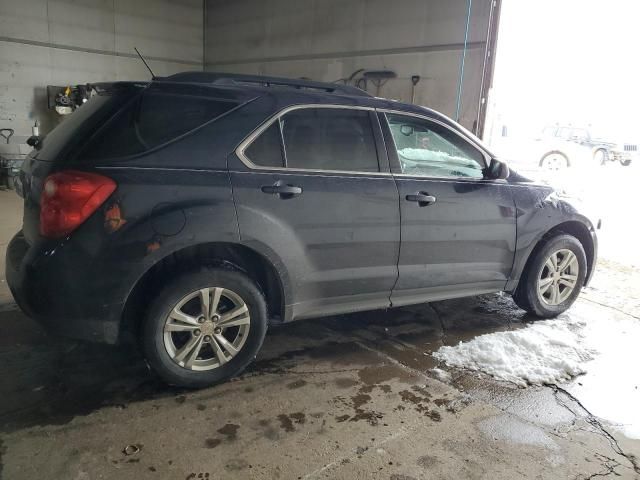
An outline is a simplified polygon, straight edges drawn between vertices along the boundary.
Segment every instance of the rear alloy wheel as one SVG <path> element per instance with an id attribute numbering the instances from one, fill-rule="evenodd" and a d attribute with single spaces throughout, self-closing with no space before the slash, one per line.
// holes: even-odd
<path id="1" fill-rule="evenodd" d="M 182 367 L 196 371 L 212 370 L 230 361 L 242 348 L 247 338 L 250 327 L 250 317 L 247 306 L 243 299 L 233 291 L 220 287 L 207 287 L 191 293 L 184 297 L 172 310 L 166 318 L 164 329 L 164 342 L 167 352 L 174 362 Z"/>
<path id="2" fill-rule="evenodd" d="M 201 272 L 182 275 L 165 288 L 152 305 L 142 330 L 142 341 L 146 356 L 152 368 L 169 384 L 187 387 L 203 387 L 225 380 L 239 373 L 252 361 L 262 344 L 267 328 L 266 306 L 262 294 L 249 278 L 240 272 L 214 269 L 206 269 Z"/>
<path id="3" fill-rule="evenodd" d="M 551 171 L 558 171 L 563 170 L 569 167 L 569 162 L 567 157 L 563 154 L 559 152 L 552 152 L 545 155 L 540 161 L 540 165 L 543 169 Z"/>
<path id="4" fill-rule="evenodd" d="M 583 247 L 574 236 L 562 234 L 548 239 L 534 253 L 520 279 L 519 284 L 513 296 L 517 305 L 537 317 L 546 318 L 554 317 L 568 309 L 578 297 L 585 280 L 587 267 L 586 257 Z"/>

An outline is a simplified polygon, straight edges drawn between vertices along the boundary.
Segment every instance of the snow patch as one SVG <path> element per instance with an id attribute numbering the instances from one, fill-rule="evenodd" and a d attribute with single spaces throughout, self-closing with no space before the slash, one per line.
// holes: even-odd
<path id="1" fill-rule="evenodd" d="M 520 386 L 550 384 L 566 381 L 575 376 L 586 372 L 584 363 L 592 359 L 597 352 L 585 346 L 583 330 L 585 326 L 585 322 L 568 319 L 556 319 L 537 322 L 519 330 L 487 334 L 479 336 L 468 342 L 461 342 L 455 346 L 442 346 L 433 356 L 451 366 L 484 372 L 498 379 L 509 381 Z"/>
<path id="2" fill-rule="evenodd" d="M 450 373 L 446 371 L 439 368 L 432 368 L 431 371 L 436 379 L 437 379 L 443 382 L 447 382 L 451 381 L 451 377 Z"/>

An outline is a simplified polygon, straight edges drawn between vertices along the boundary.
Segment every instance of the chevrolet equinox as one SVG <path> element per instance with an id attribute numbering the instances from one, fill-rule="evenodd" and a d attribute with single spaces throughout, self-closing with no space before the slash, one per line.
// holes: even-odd
<path id="1" fill-rule="evenodd" d="M 594 226 L 572 201 L 517 174 L 495 158 L 475 136 L 445 116 L 427 108 L 374 97 L 354 87 L 303 80 L 200 72 L 178 74 L 145 82 L 122 82 L 96 85 L 96 94 L 46 137 L 36 139 L 15 186 L 24 200 L 23 226 L 8 245 L 6 267 L 8 285 L 22 310 L 57 334 L 110 343 L 136 338 L 150 366 L 169 384 L 191 387 L 207 386 L 238 374 L 254 359 L 263 342 L 268 326 L 300 319 L 391 307 L 503 291 L 510 293 L 518 305 L 538 318 L 554 317 L 569 308 L 593 274 L 597 248 Z"/>

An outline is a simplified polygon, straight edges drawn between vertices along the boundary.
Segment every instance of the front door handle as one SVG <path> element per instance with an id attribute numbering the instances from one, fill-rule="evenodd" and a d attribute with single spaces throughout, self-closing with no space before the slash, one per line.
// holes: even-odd
<path id="1" fill-rule="evenodd" d="M 425 192 L 419 192 L 416 194 L 410 194 L 405 196 L 407 201 L 417 202 L 420 207 L 427 206 L 432 204 L 436 202 L 436 197 L 432 196 Z"/>
<path id="2" fill-rule="evenodd" d="M 303 191 L 301 187 L 287 184 L 281 181 L 279 181 L 272 185 L 266 185 L 261 187 L 261 191 L 268 194 L 279 195 L 280 198 L 285 199 L 294 197 L 300 195 Z"/>

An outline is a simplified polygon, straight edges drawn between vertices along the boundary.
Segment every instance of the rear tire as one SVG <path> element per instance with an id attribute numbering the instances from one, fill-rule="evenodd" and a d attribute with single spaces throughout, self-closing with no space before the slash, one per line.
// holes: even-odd
<path id="1" fill-rule="evenodd" d="M 513 295 L 514 300 L 517 305 L 531 314 L 540 318 L 552 318 L 564 312 L 575 302 L 584 284 L 587 271 L 587 261 L 583 247 L 575 237 L 565 234 L 561 234 L 545 240 L 534 252 L 521 277 L 517 288 Z M 553 268 L 554 264 L 558 267 Z M 567 263 L 566 267 L 563 262 Z"/>
<path id="2" fill-rule="evenodd" d="M 558 151 L 554 151 L 546 154 L 542 157 L 539 164 L 543 169 L 551 171 L 559 171 L 564 170 L 570 166 L 569 158 L 564 154 Z"/>
<path id="3" fill-rule="evenodd" d="M 163 289 L 151 304 L 141 330 L 141 344 L 149 365 L 168 384 L 190 388 L 206 387 L 226 380 L 238 374 L 252 362 L 262 345 L 267 329 L 267 309 L 265 299 L 256 285 L 242 272 L 220 269 L 208 268 L 180 275 Z"/>

